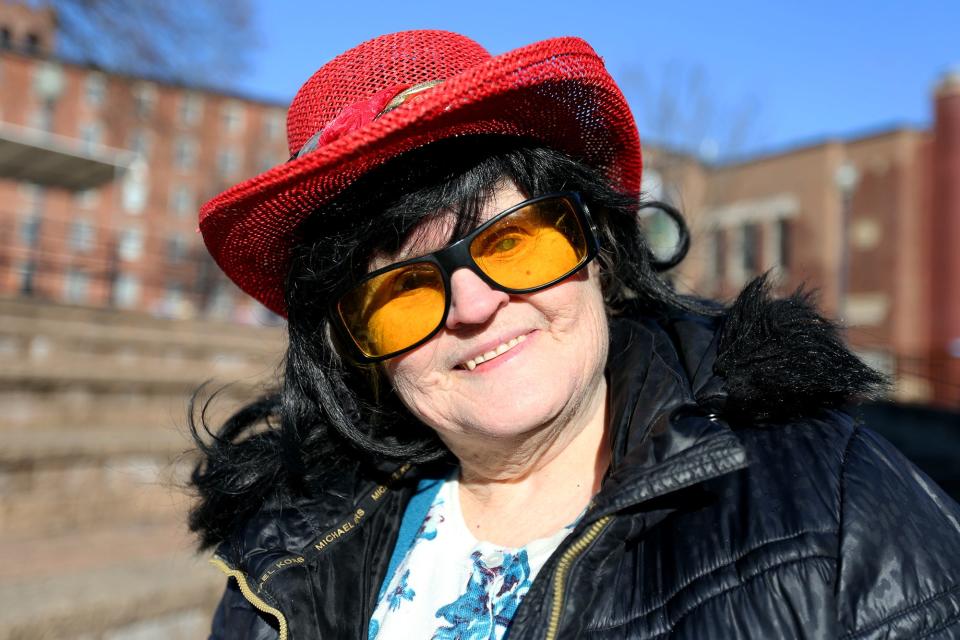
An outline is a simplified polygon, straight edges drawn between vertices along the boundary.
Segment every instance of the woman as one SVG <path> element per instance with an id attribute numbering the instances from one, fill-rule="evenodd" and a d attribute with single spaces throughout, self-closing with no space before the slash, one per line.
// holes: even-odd
<path id="1" fill-rule="evenodd" d="M 288 320 L 290 340 L 282 386 L 229 419 L 209 444 L 197 437 L 204 458 L 192 477 L 201 497 L 190 523 L 230 579 L 214 620 L 214 638 L 713 638 L 960 638 L 960 508 L 897 452 L 838 410 L 851 399 L 878 389 L 883 380 L 849 353 L 803 295 L 771 301 L 762 280 L 751 283 L 729 309 L 679 296 L 656 277 L 636 221 L 640 172 L 639 140 L 626 103 L 591 48 L 577 38 L 545 41 L 494 58 L 463 36 L 442 32 L 408 32 L 376 38 L 327 63 L 299 91 L 289 111 L 290 162 L 231 189 L 203 207 L 200 226 L 213 257 L 238 285 Z"/>

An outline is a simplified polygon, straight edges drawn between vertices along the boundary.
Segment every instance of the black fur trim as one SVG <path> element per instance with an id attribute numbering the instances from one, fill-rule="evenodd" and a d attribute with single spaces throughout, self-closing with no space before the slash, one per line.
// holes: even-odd
<path id="1" fill-rule="evenodd" d="M 889 384 L 885 377 L 862 362 L 845 344 L 838 326 L 816 312 L 812 293 L 799 288 L 789 297 L 778 299 L 772 297 L 768 280 L 766 274 L 754 280 L 742 291 L 723 319 L 713 372 L 725 379 L 727 394 L 725 412 L 732 417 L 748 417 L 754 420 L 788 419 L 816 413 L 823 410 L 840 408 L 854 401 L 881 395 Z"/>

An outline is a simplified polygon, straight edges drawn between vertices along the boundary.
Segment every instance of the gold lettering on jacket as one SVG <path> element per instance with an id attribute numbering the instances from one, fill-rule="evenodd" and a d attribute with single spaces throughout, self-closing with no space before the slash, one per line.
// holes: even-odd
<path id="1" fill-rule="evenodd" d="M 260 579 L 261 586 L 265 582 L 275 573 L 279 570 L 295 564 L 301 564 L 305 562 L 305 557 L 289 557 L 275 563 L 274 567 L 264 572 Z"/>
<path id="2" fill-rule="evenodd" d="M 330 544 L 359 525 L 362 519 L 366 516 L 366 512 L 362 507 L 358 507 L 352 514 L 335 529 L 324 535 L 319 542 L 314 545 L 316 550 L 321 551 Z M 306 558 L 299 556 L 285 558 L 277 562 L 261 576 L 257 591 L 260 591 L 266 581 L 275 573 L 292 565 L 304 563 Z M 403 465 L 394 471 L 386 485 L 376 485 L 369 497 L 374 501 L 378 501 L 389 490 L 389 485 L 403 476 L 408 472 L 412 465 L 408 463 Z"/>
<path id="3" fill-rule="evenodd" d="M 328 545 L 338 539 L 343 535 L 347 533 L 357 526 L 365 515 L 364 509 L 358 508 L 349 520 L 343 522 L 335 529 L 327 533 L 314 547 L 318 550 L 322 550 Z"/>

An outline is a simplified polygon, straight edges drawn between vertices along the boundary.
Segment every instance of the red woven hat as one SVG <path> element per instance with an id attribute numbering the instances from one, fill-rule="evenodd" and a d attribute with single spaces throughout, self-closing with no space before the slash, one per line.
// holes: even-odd
<path id="1" fill-rule="evenodd" d="M 237 185 L 206 203 L 200 210 L 200 228 L 209 251 L 221 268 L 238 286 L 278 314 L 285 315 L 284 285 L 292 249 L 298 241 L 297 229 L 308 216 L 367 171 L 404 152 L 449 137 L 472 134 L 497 134 L 530 137 L 601 169 L 623 192 L 640 194 L 641 156 L 636 125 L 624 98 L 593 49 L 580 38 L 560 38 L 539 42 L 495 57 L 465 36 L 443 31 L 409 31 L 374 38 L 342 54 L 319 69 L 300 89 L 289 108 L 287 127 L 291 161 Z"/>

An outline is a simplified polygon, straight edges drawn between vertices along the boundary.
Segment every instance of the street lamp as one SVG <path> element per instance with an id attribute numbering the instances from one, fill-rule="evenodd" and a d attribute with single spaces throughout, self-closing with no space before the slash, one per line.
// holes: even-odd
<path id="1" fill-rule="evenodd" d="M 845 319 L 847 308 L 847 298 L 849 286 L 850 258 L 850 224 L 853 197 L 860 179 L 859 171 L 850 161 L 844 161 L 836 170 L 834 174 L 834 182 L 841 196 L 841 226 L 839 271 L 838 282 L 838 314 Z"/>

